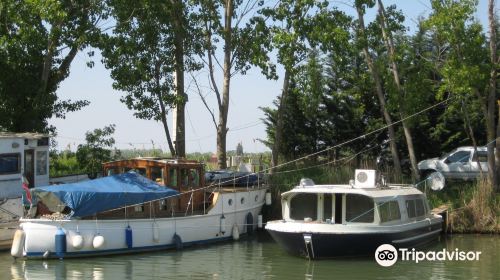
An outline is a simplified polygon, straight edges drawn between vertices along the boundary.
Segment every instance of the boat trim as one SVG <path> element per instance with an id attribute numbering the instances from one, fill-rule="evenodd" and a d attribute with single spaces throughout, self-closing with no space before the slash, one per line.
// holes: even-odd
<path id="1" fill-rule="evenodd" d="M 422 238 L 438 233 L 439 233 L 443 230 L 442 229 L 438 229 L 427 233 L 415 236 L 403 239 L 397 240 L 393 240 L 392 242 L 396 244 L 404 243 L 409 242 Z"/>
<path id="2" fill-rule="evenodd" d="M 78 257 L 83 256 L 90 256 L 109 255 L 125 253 L 139 253 L 151 251 L 155 251 L 165 249 L 171 249 L 176 248 L 176 244 L 174 242 L 173 244 L 169 244 L 150 246 L 133 247 L 132 249 L 126 248 L 115 249 L 101 250 L 85 251 L 79 252 L 68 252 L 64 253 L 64 258 Z M 185 246 L 201 245 L 224 241 L 228 241 L 234 238 L 231 236 L 224 236 L 226 237 L 221 237 L 202 240 L 186 242 L 183 242 L 182 245 Z M 44 258 L 45 252 L 25 252 L 24 257 L 33 258 Z M 51 256 L 55 254 L 55 252 L 50 252 Z"/>

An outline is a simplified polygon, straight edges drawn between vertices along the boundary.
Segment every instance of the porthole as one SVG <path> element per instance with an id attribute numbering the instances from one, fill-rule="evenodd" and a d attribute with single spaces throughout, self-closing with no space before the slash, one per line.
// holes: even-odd
<path id="1" fill-rule="evenodd" d="M 232 199 L 229 199 L 228 201 L 228 205 L 231 206 L 233 202 Z"/>
<path id="2" fill-rule="evenodd" d="M 258 200 L 258 195 L 256 195 L 255 198 L 255 202 L 259 201 Z"/>
<path id="3" fill-rule="evenodd" d="M 240 201 L 241 201 L 241 204 L 244 204 L 245 198 L 243 196 Z"/>

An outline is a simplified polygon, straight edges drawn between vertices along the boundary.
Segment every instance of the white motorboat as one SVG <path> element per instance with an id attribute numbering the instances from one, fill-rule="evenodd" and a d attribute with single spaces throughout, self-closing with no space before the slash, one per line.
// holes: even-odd
<path id="1" fill-rule="evenodd" d="M 355 177 L 348 185 L 317 185 L 309 179 L 302 180 L 300 185 L 289 191 L 282 194 L 281 198 L 283 219 L 267 222 L 266 229 L 271 235 L 285 250 L 294 255 L 303 256 L 314 259 L 349 256 L 364 256 L 374 254 L 378 246 L 384 244 L 390 244 L 398 248 L 410 248 L 430 242 L 437 239 L 442 229 L 442 218 L 431 213 L 426 195 L 412 185 L 400 185 L 386 184 L 377 179 L 376 170 L 356 170 Z"/>

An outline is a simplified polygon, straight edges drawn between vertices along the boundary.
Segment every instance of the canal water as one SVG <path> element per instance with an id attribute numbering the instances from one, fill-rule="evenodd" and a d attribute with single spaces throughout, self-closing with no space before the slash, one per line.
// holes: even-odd
<path id="1" fill-rule="evenodd" d="M 172 250 L 161 252 L 79 259 L 53 260 L 13 260 L 8 252 L 0 252 L 0 279 L 160 279 L 385 279 L 500 279 L 500 235 L 454 235 L 421 250 L 428 251 L 439 251 L 445 249 L 449 251 L 481 251 L 480 261 L 424 261 L 419 263 L 404 261 L 399 261 L 391 267 L 383 267 L 378 265 L 373 258 L 361 258 L 312 261 L 287 255 L 266 233 L 260 233 L 249 238 L 235 242 L 196 247 L 179 251 Z"/>

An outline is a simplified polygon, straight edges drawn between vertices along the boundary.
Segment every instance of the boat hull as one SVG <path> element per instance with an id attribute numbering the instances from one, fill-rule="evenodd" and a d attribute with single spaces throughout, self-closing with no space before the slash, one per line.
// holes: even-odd
<path id="1" fill-rule="evenodd" d="M 30 258 L 66 258 L 143 252 L 148 251 L 169 249 L 234 239 L 235 227 L 238 235 L 250 233 L 257 227 L 257 218 L 264 203 L 266 189 L 256 189 L 245 192 L 225 193 L 220 195 L 214 207 L 205 214 L 180 217 L 119 220 L 60 220 L 22 219 L 20 226 L 25 233 L 23 257 Z M 57 254 L 56 233 L 60 227 L 64 231 L 66 238 L 66 250 L 61 254 Z M 95 236 L 102 236 L 104 241 L 102 246 L 95 246 L 94 240 Z M 72 243 L 80 236 L 83 240 L 83 245 L 79 248 Z M 125 233 L 130 225 L 131 233 Z M 251 214 L 251 219 L 247 218 Z"/>
<path id="2" fill-rule="evenodd" d="M 372 256 L 375 252 L 378 246 L 385 244 L 390 244 L 398 248 L 413 248 L 421 246 L 436 240 L 440 234 L 442 226 L 440 222 L 434 222 L 430 224 L 428 223 L 419 227 L 415 227 L 411 229 L 404 229 L 393 231 L 344 231 L 339 230 L 331 232 L 295 231 L 282 231 L 277 227 L 269 223 L 266 228 L 274 240 L 280 245 L 289 253 L 293 255 L 315 259 L 363 256 Z"/>

